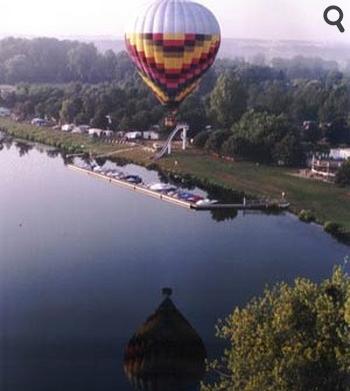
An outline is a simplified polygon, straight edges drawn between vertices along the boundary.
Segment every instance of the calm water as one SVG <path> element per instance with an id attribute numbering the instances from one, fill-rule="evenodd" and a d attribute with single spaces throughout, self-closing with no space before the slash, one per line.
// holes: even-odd
<path id="1" fill-rule="evenodd" d="M 323 233 L 320 227 L 301 223 L 291 215 L 268 216 L 261 214 L 240 214 L 233 220 L 217 223 L 208 212 L 196 213 L 154 200 L 71 170 L 65 166 L 61 157 L 49 157 L 45 150 L 19 148 L 13 145 L 0 151 L 0 296 L 0 390 L 5 391 L 76 391 L 80 390 L 131 391 L 122 369 L 123 348 L 131 336 L 160 303 L 160 288 L 170 285 L 174 290 L 174 301 L 201 336 L 211 357 L 219 353 L 221 346 L 214 336 L 214 328 L 217 318 L 226 316 L 236 305 L 244 304 L 253 296 L 260 293 L 266 284 L 302 275 L 317 280 L 330 274 L 333 265 L 343 262 L 350 250 Z M 157 179 L 157 174 L 139 169 L 150 181 Z M 136 168 L 126 167 L 134 173 Z"/>

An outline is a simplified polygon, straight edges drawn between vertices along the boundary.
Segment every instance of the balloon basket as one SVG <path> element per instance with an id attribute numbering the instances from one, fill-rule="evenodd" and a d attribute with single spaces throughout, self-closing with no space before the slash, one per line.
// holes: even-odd
<path id="1" fill-rule="evenodd" d="M 174 114 L 170 114 L 165 117 L 165 122 L 164 120 L 165 127 L 170 128 L 174 128 L 177 124 L 176 115 Z"/>

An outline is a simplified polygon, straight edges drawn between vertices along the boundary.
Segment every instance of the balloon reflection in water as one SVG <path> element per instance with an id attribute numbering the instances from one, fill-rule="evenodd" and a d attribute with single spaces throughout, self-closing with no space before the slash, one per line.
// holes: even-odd
<path id="1" fill-rule="evenodd" d="M 165 288 L 163 292 L 165 299 L 156 311 L 136 333 L 131 339 L 125 349 L 124 358 L 124 370 L 130 382 L 135 389 L 149 391 L 184 391 L 196 386 L 203 378 L 205 370 L 206 349 L 201 339 L 197 333 L 176 307 L 170 297 L 172 293 L 171 289 Z"/>

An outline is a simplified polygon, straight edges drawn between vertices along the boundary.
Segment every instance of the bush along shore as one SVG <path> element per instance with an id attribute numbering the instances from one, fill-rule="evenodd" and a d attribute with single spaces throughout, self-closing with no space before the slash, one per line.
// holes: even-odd
<path id="1" fill-rule="evenodd" d="M 132 149 L 124 145 L 109 144 L 102 140 L 90 138 L 86 135 L 67 133 L 46 128 L 39 128 L 26 123 L 19 123 L 8 119 L 0 118 L 0 130 L 13 137 L 33 142 L 49 145 L 59 149 L 66 154 L 84 154 L 95 157 L 105 157 L 119 164 L 134 163 L 157 171 L 170 181 L 184 183 L 188 186 L 197 186 L 207 190 L 211 197 L 230 200 L 241 201 L 245 197 L 249 199 L 267 198 L 272 199 L 280 199 L 282 192 L 286 193 L 288 201 L 292 203 L 290 210 L 306 223 L 315 223 L 323 225 L 325 231 L 345 243 L 350 243 L 350 189 L 313 180 L 299 178 L 293 175 L 293 171 L 289 169 L 259 165 L 249 162 L 228 162 L 197 150 L 191 150 L 184 152 L 176 152 L 171 156 L 156 162 L 151 159 L 152 154 L 141 148 Z"/>

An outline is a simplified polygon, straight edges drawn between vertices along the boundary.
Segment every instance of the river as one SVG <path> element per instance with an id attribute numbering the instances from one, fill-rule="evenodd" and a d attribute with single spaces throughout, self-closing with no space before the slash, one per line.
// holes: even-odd
<path id="1" fill-rule="evenodd" d="M 322 227 L 302 223 L 292 214 L 266 215 L 259 213 L 238 213 L 236 218 L 218 222 L 207 212 L 194 212 L 144 196 L 69 169 L 61 157 L 45 147 L 28 148 L 23 144 L 9 144 L 0 151 L 0 358 L 0 386 L 2 391 L 62 391 L 79 390 L 128 391 L 132 390 L 123 372 L 123 349 L 132 335 L 161 302 L 161 287 L 173 287 L 173 301 L 203 339 L 210 358 L 220 354 L 223 345 L 216 339 L 214 327 L 218 318 L 224 318 L 236 305 L 243 305 L 255 295 L 261 294 L 265 286 L 282 280 L 291 281 L 299 275 L 318 281 L 330 274 L 334 265 L 343 263 L 350 250 L 323 232 Z M 138 167 L 128 166 L 123 168 L 131 173 L 137 172 L 150 180 L 157 180 L 157 174 Z"/>

